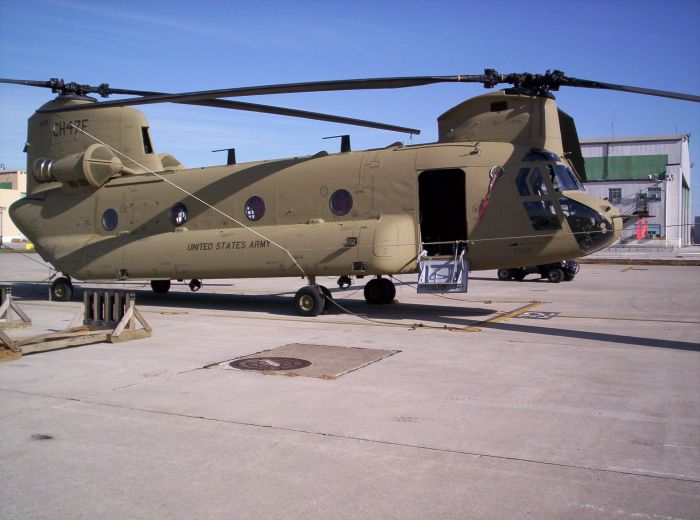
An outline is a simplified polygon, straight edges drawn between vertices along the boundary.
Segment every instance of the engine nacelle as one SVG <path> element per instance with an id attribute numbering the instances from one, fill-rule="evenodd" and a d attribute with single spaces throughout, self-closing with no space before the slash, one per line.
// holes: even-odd
<path id="1" fill-rule="evenodd" d="M 124 172 L 125 169 L 121 161 L 108 147 L 97 143 L 89 146 L 84 152 L 72 154 L 59 160 L 38 159 L 34 162 L 32 173 L 35 180 L 41 183 L 59 181 L 75 187 L 89 185 L 95 187 L 100 187 L 113 175 Z"/>

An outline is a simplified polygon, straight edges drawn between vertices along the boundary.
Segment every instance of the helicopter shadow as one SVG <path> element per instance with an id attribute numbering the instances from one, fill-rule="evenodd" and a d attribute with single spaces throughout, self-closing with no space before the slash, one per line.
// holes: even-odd
<path id="1" fill-rule="evenodd" d="M 417 323 L 427 322 L 457 328 L 473 327 L 565 339 L 583 339 L 598 345 L 604 343 L 700 352 L 700 343 L 600 332 L 589 330 L 575 330 L 539 324 L 535 326 L 506 322 L 487 321 L 486 317 L 498 313 L 493 309 L 455 305 L 440 305 L 405 303 L 389 305 L 371 305 L 361 300 L 339 299 L 338 303 L 347 310 L 364 318 L 382 321 L 396 320 L 396 324 L 411 328 Z M 187 292 L 176 290 L 164 295 L 154 293 L 145 284 L 127 284 L 114 284 L 114 289 L 124 289 L 135 294 L 137 304 L 141 307 L 157 307 L 166 315 L 168 311 L 164 307 L 174 311 L 181 310 L 185 313 L 189 309 L 209 311 L 232 311 L 269 314 L 275 316 L 298 317 L 294 310 L 292 291 L 269 294 L 226 294 L 206 292 Z M 12 286 L 13 296 L 19 297 L 19 301 L 48 301 L 48 285 L 34 282 L 13 282 Z M 328 305 L 324 316 L 343 315 L 345 311 L 334 305 Z M 330 289 L 335 298 L 343 294 L 357 292 L 356 288 Z M 73 301 L 82 301 L 85 287 L 75 286 Z"/>
<path id="2" fill-rule="evenodd" d="M 279 316 L 297 316 L 293 305 L 294 292 L 289 291 L 265 294 L 240 294 L 207 292 L 206 287 L 215 288 L 217 285 L 207 285 L 199 292 L 189 292 L 178 290 L 172 290 L 166 294 L 154 294 L 147 284 L 137 283 L 115 284 L 111 287 L 100 284 L 100 289 L 126 290 L 135 294 L 137 304 L 141 307 L 166 307 L 183 310 L 188 309 L 215 311 L 261 312 Z M 371 305 L 362 300 L 340 298 L 338 304 L 349 311 L 372 319 L 393 320 L 437 321 L 448 320 L 450 325 L 463 327 L 473 325 L 473 323 L 497 312 L 493 309 L 477 307 L 466 307 L 462 305 L 439 305 L 404 303 L 389 305 Z M 30 301 L 46 301 L 48 297 L 48 284 L 41 284 L 30 282 L 13 282 L 12 287 L 14 296 Z M 333 304 L 327 304 L 323 315 L 341 315 L 346 313 L 343 309 Z M 72 301 L 82 301 L 84 292 L 92 287 L 75 285 Z M 352 294 L 358 292 L 358 288 L 330 289 L 335 299 L 344 294 Z M 230 287 L 229 283 L 222 286 Z"/>

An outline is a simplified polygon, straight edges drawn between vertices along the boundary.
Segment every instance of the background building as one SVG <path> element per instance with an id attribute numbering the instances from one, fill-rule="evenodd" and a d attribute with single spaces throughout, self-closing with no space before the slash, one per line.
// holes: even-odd
<path id="1" fill-rule="evenodd" d="M 24 170 L 16 171 L 0 171 L 0 237 L 2 240 L 1 244 L 7 244 L 13 239 L 24 238 L 11 220 L 8 213 L 8 209 L 11 204 L 20 198 L 26 195 L 27 176 Z"/>
<path id="2" fill-rule="evenodd" d="M 602 198 L 606 198 L 625 214 L 634 214 L 643 217 L 645 240 L 660 239 L 673 246 L 683 246 L 691 244 L 691 205 L 690 182 L 691 170 L 688 145 L 689 134 L 678 135 L 587 139 L 580 141 L 585 162 L 587 181 L 584 186 L 589 194 Z M 638 219 L 631 219 L 626 221 L 622 240 L 637 240 Z"/>

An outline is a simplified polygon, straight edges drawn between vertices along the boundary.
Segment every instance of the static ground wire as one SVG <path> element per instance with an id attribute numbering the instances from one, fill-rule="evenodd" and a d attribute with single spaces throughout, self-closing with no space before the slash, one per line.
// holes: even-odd
<path id="1" fill-rule="evenodd" d="M 67 125 L 76 129 L 88 136 L 117 154 L 132 162 L 158 178 L 184 193 L 237 224 L 243 228 L 268 241 L 273 245 L 285 252 L 292 261 L 299 269 L 304 277 L 308 279 L 308 276 L 289 250 L 261 233 L 241 222 L 178 185 L 170 180 L 148 168 L 140 163 L 94 136 L 83 129 L 76 126 L 69 122 Z"/>

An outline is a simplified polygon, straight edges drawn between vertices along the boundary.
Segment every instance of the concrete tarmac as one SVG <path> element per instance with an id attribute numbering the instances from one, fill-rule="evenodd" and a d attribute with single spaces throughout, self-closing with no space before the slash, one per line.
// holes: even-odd
<path id="1" fill-rule="evenodd" d="M 185 284 L 175 284 L 169 295 L 157 296 L 142 282 L 106 285 L 77 283 L 75 302 L 48 302 L 47 270 L 35 255 L 0 254 L 0 277 L 32 320 L 32 327 L 8 331 L 14 338 L 64 329 L 81 307 L 81 288 L 101 286 L 135 290 L 137 305 L 154 330 L 151 338 L 116 344 L 103 343 L 29 355 L 0 365 L 0 519 L 189 519 L 193 518 L 288 519 L 695 519 L 700 518 L 700 266 L 583 265 L 575 281 L 552 284 L 531 275 L 523 282 L 497 280 L 494 271 L 471 273 L 469 294 L 419 296 L 410 285 L 397 286 L 397 304 L 370 307 L 362 298 L 363 279 L 341 291 L 333 278 L 319 279 L 350 314 L 335 308 L 315 319 L 295 316 L 291 297 L 304 281 L 297 279 L 205 280 L 201 291 L 192 294 Z M 234 369 L 220 363 L 293 344 L 327 347 L 324 354 L 347 362 L 346 353 L 382 351 L 370 361 L 327 378 L 297 370 L 296 376 Z"/>

